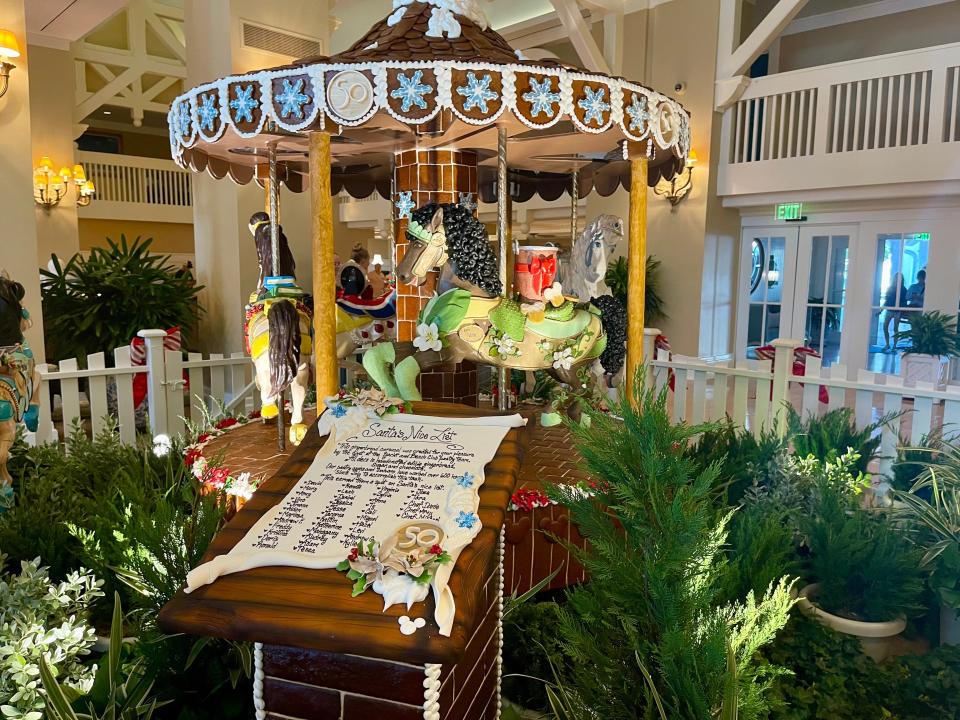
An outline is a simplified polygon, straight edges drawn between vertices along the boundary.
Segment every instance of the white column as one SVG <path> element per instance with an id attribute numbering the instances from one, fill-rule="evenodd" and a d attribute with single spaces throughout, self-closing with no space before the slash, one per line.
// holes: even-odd
<path id="1" fill-rule="evenodd" d="M 4 231 L 4 250 L 0 255 L 0 266 L 26 288 L 25 304 L 35 322 L 26 337 L 37 358 L 44 358 L 44 351 L 37 249 L 37 229 L 32 192 L 32 173 L 33 167 L 30 144 L 24 141 L 31 136 L 29 89 L 27 68 L 29 56 L 26 40 L 24 0 L 8 0 L 0 4 L 0 27 L 13 31 L 23 54 L 14 60 L 15 68 L 10 75 L 8 92 L 0 99 L 0 135 L 6 139 L 3 157 L 3 191 L 0 195 L 0 215 L 3 219 Z"/>

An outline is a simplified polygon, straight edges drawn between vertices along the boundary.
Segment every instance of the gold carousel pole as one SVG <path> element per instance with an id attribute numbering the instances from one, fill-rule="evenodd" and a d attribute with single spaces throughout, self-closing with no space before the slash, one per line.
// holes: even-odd
<path id="1" fill-rule="evenodd" d="M 339 389 L 339 378 L 336 348 L 336 290 L 333 263 L 334 252 L 333 205 L 331 190 L 331 165 L 330 134 L 324 130 L 309 133 L 309 175 L 311 183 L 313 286 L 314 304 L 314 353 L 316 365 L 316 383 L 318 400 L 336 394 Z"/>
<path id="2" fill-rule="evenodd" d="M 647 235 L 648 160 L 644 152 L 638 157 L 631 157 L 630 214 L 628 250 L 628 294 L 627 313 L 628 327 L 626 365 L 626 380 L 628 388 L 633 388 L 637 373 L 643 361 L 642 354 L 644 327 Z"/>
<path id="3" fill-rule="evenodd" d="M 272 142 L 269 146 L 268 165 L 268 191 L 267 195 L 268 211 L 270 219 L 270 231 L 272 266 L 269 271 L 274 277 L 279 276 L 279 196 L 276 145 Z M 277 419 L 278 437 L 278 450 L 283 452 L 286 444 L 284 414 L 284 391 L 281 390 L 277 399 L 278 411 Z"/>
<path id="4" fill-rule="evenodd" d="M 508 255 L 511 249 L 508 235 L 510 219 L 509 214 L 509 202 L 510 198 L 507 165 L 507 127 L 500 125 L 498 129 L 498 178 L 497 182 L 498 200 L 498 215 L 497 230 L 500 258 L 500 275 L 502 283 L 502 290 L 505 297 L 509 297 L 509 279 L 507 275 L 509 266 Z M 510 382 L 511 372 L 509 368 L 502 367 L 498 368 L 498 409 L 502 411 L 510 409 Z"/>

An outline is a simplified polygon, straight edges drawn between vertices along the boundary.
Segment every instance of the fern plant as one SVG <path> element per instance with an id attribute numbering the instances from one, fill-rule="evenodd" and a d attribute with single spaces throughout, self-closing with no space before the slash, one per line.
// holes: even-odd
<path id="1" fill-rule="evenodd" d="M 99 352 L 112 353 L 113 349 L 129 344 L 139 330 L 150 328 L 166 329 L 179 326 L 185 333 L 195 327 L 200 310 L 195 295 L 202 289 L 186 276 L 178 276 L 168 257 L 151 253 L 152 238 L 144 240 L 137 236 L 130 244 L 122 234 L 119 243 L 107 238 L 108 248 L 94 247 L 86 258 L 78 252 L 63 265 L 54 256 L 52 271 L 41 269 L 42 281 L 41 289 L 47 357 L 52 361 L 74 357 L 85 359 L 88 354 Z"/>
<path id="2" fill-rule="evenodd" d="M 896 344 L 906 340 L 909 353 L 939 356 L 955 356 L 960 354 L 960 337 L 957 332 L 957 320 L 955 316 L 945 314 L 938 311 L 932 311 L 923 313 L 918 312 L 908 313 L 909 325 L 906 330 L 898 331 L 895 335 Z"/>
<path id="3" fill-rule="evenodd" d="M 661 286 L 660 273 L 661 261 L 650 255 L 646 261 L 644 320 L 647 325 L 667 317 Z M 628 266 L 626 258 L 620 256 L 608 268 L 605 278 L 605 282 L 610 289 L 612 295 L 617 298 L 626 306 L 627 302 Z"/>
<path id="4" fill-rule="evenodd" d="M 700 469 L 683 451 L 690 438 L 705 429 L 672 424 L 666 406 L 666 392 L 645 391 L 638 379 L 633 398 L 625 393 L 610 415 L 587 406 L 588 424 L 570 424 L 587 468 L 598 483 L 598 493 L 589 498 L 557 486 L 547 492 L 567 508 L 588 543 L 586 549 L 569 548 L 591 577 L 591 582 L 571 590 L 561 611 L 558 635 L 570 662 L 558 669 L 567 717 L 615 719 L 656 717 L 660 711 L 672 720 L 699 719 L 719 716 L 753 718 L 763 715 L 765 688 L 777 669 L 752 662 L 757 649 L 771 640 L 786 621 L 792 604 L 786 579 L 778 580 L 761 596 L 721 605 L 715 605 L 729 516 L 717 516 L 713 500 L 716 466 Z"/>
<path id="5" fill-rule="evenodd" d="M 836 487 L 824 483 L 820 485 L 818 503 L 803 525 L 810 552 L 809 564 L 811 576 L 819 585 L 817 604 L 828 612 L 861 621 L 880 622 L 917 614 L 923 610 L 922 597 L 924 589 L 923 571 L 920 565 L 920 555 L 903 534 L 887 517 L 861 509 Z"/>

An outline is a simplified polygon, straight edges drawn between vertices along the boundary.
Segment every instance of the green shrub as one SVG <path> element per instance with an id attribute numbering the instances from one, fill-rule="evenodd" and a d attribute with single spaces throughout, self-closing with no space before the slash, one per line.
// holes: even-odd
<path id="1" fill-rule="evenodd" d="M 727 565 L 719 580 L 718 601 L 729 602 L 744 597 L 751 592 L 758 596 L 762 595 L 768 587 L 783 577 L 795 577 L 800 574 L 801 567 L 797 552 L 796 534 L 785 510 L 764 504 L 745 505 L 735 513 L 731 521 L 728 539 Z"/>
<path id="2" fill-rule="evenodd" d="M 787 441 L 774 431 L 764 430 L 759 437 L 738 427 L 729 419 L 724 423 L 707 429 L 688 450 L 687 454 L 702 470 L 713 464 L 717 464 L 718 486 L 725 489 L 728 502 L 735 505 L 740 502 L 748 489 L 768 486 L 781 471 L 787 448 Z"/>
<path id="3" fill-rule="evenodd" d="M 902 492 L 909 492 L 928 466 L 937 464 L 940 452 L 944 442 L 940 431 L 923 436 L 918 444 L 912 445 L 902 440 L 898 448 L 896 460 L 893 464 L 891 470 L 890 483 L 893 489 Z"/>
<path id="4" fill-rule="evenodd" d="M 646 278 L 645 290 L 644 320 L 646 325 L 668 317 L 665 308 L 665 302 L 662 296 L 662 286 L 660 274 L 661 261 L 650 255 L 647 259 L 645 267 Z M 604 281 L 610 289 L 613 296 L 617 298 L 626 306 L 627 302 L 628 266 L 626 258 L 620 256 L 608 268 Z"/>
<path id="5" fill-rule="evenodd" d="M 548 490 L 566 508 L 588 542 L 586 550 L 570 548 L 592 580 L 569 591 L 566 605 L 561 606 L 557 635 L 570 662 L 558 669 L 557 694 L 563 698 L 565 716 L 614 720 L 653 716 L 657 711 L 673 720 L 731 717 L 753 718 L 762 716 L 765 689 L 775 669 L 758 667 L 752 662 L 757 649 L 771 640 L 786 621 L 792 604 L 784 580 L 756 600 L 752 594 L 743 602 L 715 606 L 727 517 L 717 517 L 712 491 L 716 478 L 715 466 L 701 471 L 683 451 L 691 437 L 704 429 L 671 424 L 666 407 L 666 392 L 638 391 L 636 399 L 625 396 L 612 412 L 622 420 L 587 407 L 589 426 L 571 425 L 586 466 L 599 483 L 599 493 L 593 498 L 567 492 L 559 485 Z"/>
<path id="6" fill-rule="evenodd" d="M 185 276 L 178 277 L 167 256 L 150 254 L 151 239 L 142 240 L 138 237 L 130 244 L 122 234 L 119 244 L 107 238 L 108 248 L 94 247 L 86 258 L 78 253 L 61 266 L 59 260 L 54 258 L 54 271 L 40 270 L 43 280 L 41 289 L 47 357 L 53 361 L 75 357 L 82 360 L 94 352 L 112 353 L 115 348 L 128 345 L 140 329 L 180 327 L 185 334 L 197 324 L 199 309 L 195 295 L 202 289 Z"/>
<path id="7" fill-rule="evenodd" d="M 93 669 L 83 664 L 80 658 L 88 654 L 95 639 L 94 631 L 87 621 L 91 604 L 102 595 L 100 582 L 82 570 L 69 574 L 63 582 L 55 583 L 37 561 L 24 561 L 19 574 L 0 576 L 0 717 L 27 720 L 41 720 L 46 698 L 39 679 L 41 658 L 46 657 L 54 675 L 66 686 L 77 691 L 87 691 L 93 682 Z"/>
<path id="8" fill-rule="evenodd" d="M 920 555 L 904 534 L 885 515 L 861 509 L 835 488 L 822 484 L 815 508 L 803 525 L 810 552 L 809 566 L 812 579 L 820 583 L 816 603 L 828 612 L 857 620 L 874 622 L 894 620 L 898 617 L 918 615 L 923 609 L 921 602 L 924 590 L 923 572 L 920 566 Z"/>
<path id="9" fill-rule="evenodd" d="M 502 683 L 503 694 L 526 708 L 544 710 L 548 707 L 544 681 L 552 677 L 552 668 L 563 665 L 563 652 L 557 631 L 559 620 L 559 606 L 553 602 L 532 602 L 518 606 L 504 621 L 504 638 L 503 659 L 504 675 Z"/>
<path id="10" fill-rule="evenodd" d="M 853 410 L 847 407 L 839 408 L 829 411 L 822 416 L 810 415 L 804 421 L 792 406 L 788 408 L 788 430 L 793 447 L 794 454 L 802 458 L 812 455 L 822 461 L 829 461 L 850 451 L 855 452 L 859 457 L 856 469 L 865 474 L 870 463 L 876 456 L 880 446 L 880 437 L 875 431 L 900 416 L 895 413 L 886 415 L 862 429 L 857 428 Z"/>

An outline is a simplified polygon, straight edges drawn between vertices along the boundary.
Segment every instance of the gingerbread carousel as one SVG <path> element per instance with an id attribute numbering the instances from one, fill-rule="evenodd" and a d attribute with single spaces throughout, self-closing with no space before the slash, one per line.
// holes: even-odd
<path id="1" fill-rule="evenodd" d="M 528 61 L 490 27 L 473 0 L 394 0 L 394 11 L 345 52 L 213 81 L 191 89 L 172 104 L 169 119 L 172 157 L 185 168 L 267 188 L 270 252 L 261 255 L 262 285 L 256 299 L 290 324 L 286 371 L 266 374 L 260 392 L 276 402 L 307 366 L 303 314 L 282 305 L 302 299 L 283 267 L 277 197 L 279 186 L 311 194 L 313 224 L 312 353 L 318 398 L 326 398 L 319 424 L 328 441 L 294 417 L 300 447 L 223 531 L 190 589 L 166 606 L 161 619 L 169 630 L 256 641 L 258 717 L 294 717 L 485 718 L 498 716 L 504 538 L 503 528 L 528 439 L 517 416 L 491 416 L 487 411 L 421 400 L 451 399 L 476 405 L 476 364 L 493 365 L 504 388 L 510 370 L 545 370 L 567 384 L 580 383 L 584 370 L 599 363 L 598 376 L 634 376 L 642 358 L 647 186 L 683 170 L 690 147 L 689 115 L 677 102 L 638 83 L 545 61 Z M 345 354 L 337 323 L 345 284 L 334 270 L 333 200 L 342 190 L 357 198 L 379 193 L 394 205 L 397 338 L 365 354 L 363 364 L 382 391 L 346 394 L 340 388 L 337 359 Z M 435 497 L 408 499 L 395 516 L 411 521 L 375 541 L 362 533 L 380 529 L 384 510 L 417 489 L 374 468 L 379 494 L 355 517 L 342 507 L 362 489 L 345 480 L 342 493 L 323 501 L 338 509 L 339 526 L 323 512 L 294 545 L 283 544 L 311 514 L 310 479 L 358 437 L 367 442 L 363 462 L 389 455 L 384 448 L 399 441 L 441 444 L 464 465 L 446 486 L 438 470 Z M 514 253 L 510 228 L 511 202 L 612 193 L 622 188 L 631 194 L 628 224 L 595 223 L 574 246 L 571 274 L 558 283 L 554 250 L 533 247 Z M 629 298 L 627 308 L 613 306 L 598 290 L 611 244 L 624 235 L 628 240 Z M 475 213 L 477 199 L 497 203 L 496 244 L 492 247 Z M 451 433 L 468 426 L 474 437 L 459 444 Z M 437 432 L 407 427 L 406 415 Z M 487 435 L 500 439 L 470 455 Z M 508 408 L 508 392 L 499 393 L 500 411 Z M 353 594 L 337 568 L 355 582 Z M 420 476 L 435 477 L 428 462 Z"/>

